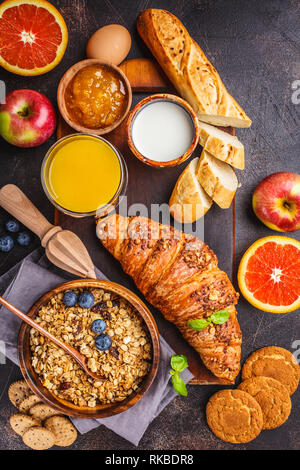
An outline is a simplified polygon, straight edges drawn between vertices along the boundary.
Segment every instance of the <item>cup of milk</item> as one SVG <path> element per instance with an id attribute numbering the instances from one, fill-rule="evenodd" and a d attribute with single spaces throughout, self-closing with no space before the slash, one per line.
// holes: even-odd
<path id="1" fill-rule="evenodd" d="M 175 95 L 169 94 L 156 94 L 148 97 L 139 102 L 133 109 L 130 114 L 127 124 L 127 134 L 129 147 L 135 156 L 143 162 L 151 166 L 158 167 L 168 167 L 178 165 L 187 159 L 193 152 L 197 146 L 199 135 L 198 121 L 195 113 L 191 107 L 186 101 Z"/>

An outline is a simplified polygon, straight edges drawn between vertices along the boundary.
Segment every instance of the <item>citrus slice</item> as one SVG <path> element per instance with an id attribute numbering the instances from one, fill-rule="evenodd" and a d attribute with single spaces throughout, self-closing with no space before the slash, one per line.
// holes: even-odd
<path id="1" fill-rule="evenodd" d="M 238 272 L 238 281 L 240 289 L 244 297 L 254 306 L 264 311 L 275 313 L 286 313 L 295 310 L 300 307 L 300 242 L 291 238 L 278 236 L 271 236 L 260 239 L 250 246 L 242 258 Z"/>
<path id="2" fill-rule="evenodd" d="M 68 42 L 68 32 L 64 19 L 55 7 L 45 0 L 6 0 L 0 6 L 0 65 L 9 71 L 21 75 L 38 75 L 43 74 L 51 70 L 59 63 L 63 56 Z"/>

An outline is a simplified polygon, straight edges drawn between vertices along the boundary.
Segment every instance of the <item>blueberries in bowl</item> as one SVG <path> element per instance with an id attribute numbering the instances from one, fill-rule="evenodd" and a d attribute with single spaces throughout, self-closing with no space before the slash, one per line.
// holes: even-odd
<path id="1" fill-rule="evenodd" d="M 6 230 L 9 232 L 13 233 L 17 233 L 20 229 L 20 225 L 18 221 L 14 220 L 8 220 L 5 224 Z"/>
<path id="2" fill-rule="evenodd" d="M 20 232 L 17 237 L 17 241 L 19 245 L 23 246 L 27 246 L 29 245 L 31 241 L 31 237 L 29 233 L 27 232 Z"/>
<path id="3" fill-rule="evenodd" d="M 96 348 L 102 351 L 108 350 L 111 346 L 112 344 L 112 340 L 110 336 L 106 334 L 101 334 L 96 338 L 95 343 Z"/>
<path id="4" fill-rule="evenodd" d="M 68 307 L 74 307 L 77 302 L 78 298 L 77 294 L 73 291 L 71 290 L 69 290 L 65 292 L 63 298 L 63 303 Z"/>
<path id="5" fill-rule="evenodd" d="M 90 308 L 94 305 L 95 300 L 93 294 L 90 292 L 86 291 L 82 293 L 79 298 L 78 303 L 81 308 L 89 309 Z"/>
<path id="6" fill-rule="evenodd" d="M 91 325 L 91 330 L 96 333 L 99 334 L 103 333 L 105 331 L 106 327 L 106 323 L 104 320 L 100 319 L 97 319 L 93 321 Z"/>
<path id="7" fill-rule="evenodd" d="M 11 251 L 14 246 L 14 242 L 11 236 L 7 235 L 5 235 L 0 237 L 0 251 L 4 252 L 8 252 Z"/>

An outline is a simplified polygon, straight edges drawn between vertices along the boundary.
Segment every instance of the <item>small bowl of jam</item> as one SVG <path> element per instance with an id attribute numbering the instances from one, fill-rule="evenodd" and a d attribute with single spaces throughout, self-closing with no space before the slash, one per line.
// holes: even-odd
<path id="1" fill-rule="evenodd" d="M 71 127 L 79 132 L 90 133 L 97 135 L 102 135 L 110 132 L 120 125 L 127 115 L 131 106 L 132 98 L 132 92 L 130 84 L 127 78 L 120 68 L 106 61 L 95 59 L 87 59 L 74 64 L 62 77 L 58 87 L 57 96 L 58 107 L 63 118 Z"/>

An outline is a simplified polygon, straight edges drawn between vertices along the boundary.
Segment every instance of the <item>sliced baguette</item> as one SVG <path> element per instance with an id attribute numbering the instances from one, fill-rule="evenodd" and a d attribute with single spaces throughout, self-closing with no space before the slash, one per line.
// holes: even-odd
<path id="1" fill-rule="evenodd" d="M 217 159 L 204 149 L 203 150 L 196 169 L 196 176 L 208 195 L 223 209 L 230 207 L 238 185 L 238 181 L 233 169 L 227 164 Z"/>
<path id="2" fill-rule="evenodd" d="M 197 43 L 193 40 L 184 26 L 178 18 L 169 12 L 161 9 L 148 9 L 141 12 L 137 21 L 137 28 L 140 35 L 182 97 L 188 101 L 195 111 L 201 121 L 220 126 L 229 126 L 245 128 L 251 126 L 251 121 L 244 111 L 227 91 L 219 75 Z"/>
<path id="3" fill-rule="evenodd" d="M 195 172 L 200 158 L 193 159 L 180 176 L 175 186 L 169 202 L 170 212 L 176 221 L 183 223 L 191 223 L 200 218 L 208 211 L 212 204 L 212 200 L 206 193 L 200 185 L 196 177 Z"/>
<path id="4" fill-rule="evenodd" d="M 234 167 L 243 170 L 244 168 L 244 147 L 237 137 L 231 135 L 209 124 L 199 121 L 199 126 L 200 132 L 199 139 L 199 143 L 205 150 L 218 159 L 228 163 Z"/>

